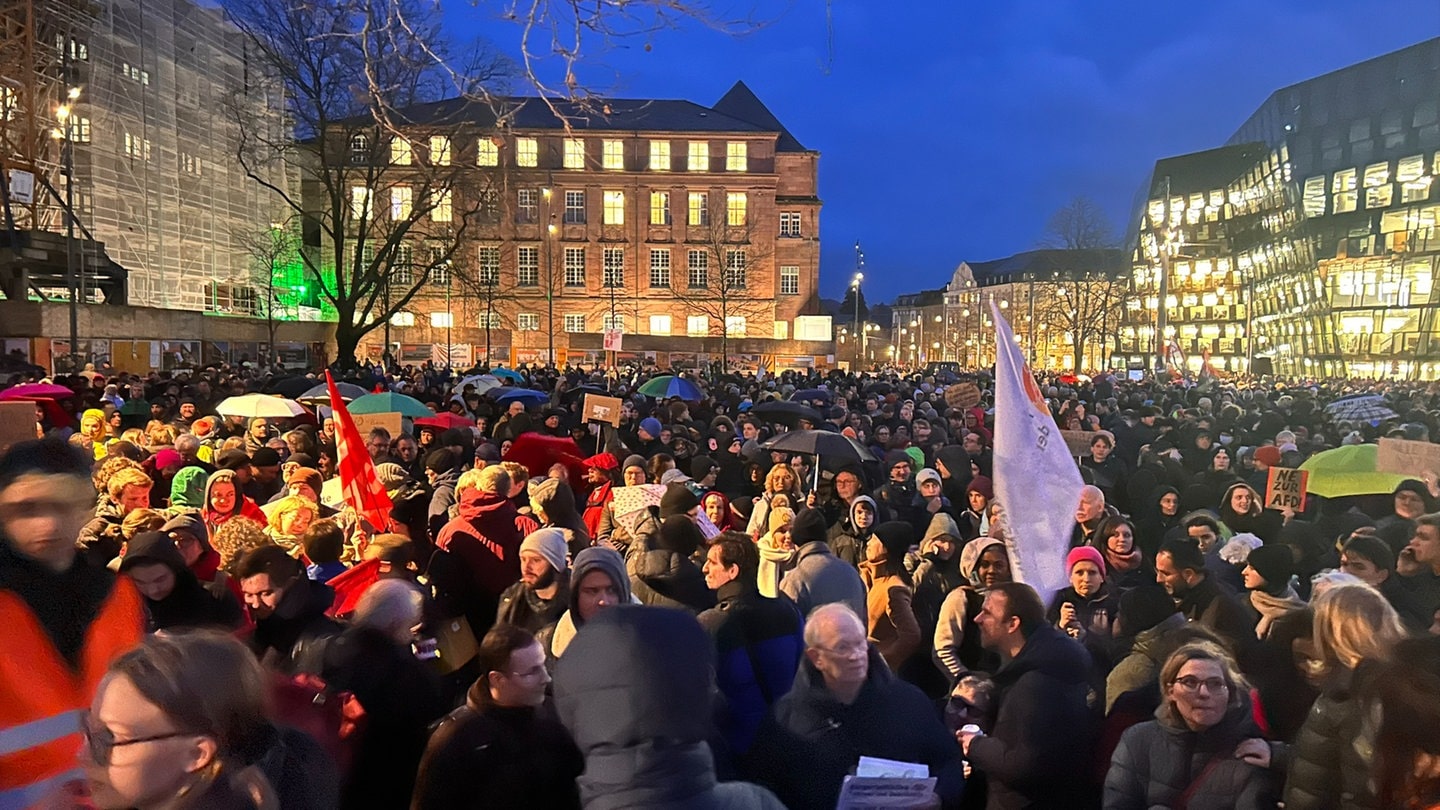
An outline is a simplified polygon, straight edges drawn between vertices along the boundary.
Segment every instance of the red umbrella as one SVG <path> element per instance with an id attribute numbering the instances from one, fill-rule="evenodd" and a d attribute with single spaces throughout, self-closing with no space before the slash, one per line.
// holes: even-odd
<path id="1" fill-rule="evenodd" d="M 75 417 L 65 411 L 55 399 L 43 397 L 31 397 L 11 396 L 3 399 L 10 402 L 26 401 L 33 402 L 44 412 L 52 427 L 59 428 L 67 427 L 73 424 Z"/>
<path id="2" fill-rule="evenodd" d="M 542 478 L 546 476 L 550 467 L 557 462 L 564 464 L 569 474 L 569 484 L 576 493 L 581 492 L 585 474 L 582 453 L 573 438 L 551 436 L 528 431 L 516 438 L 503 460 L 517 462 L 525 467 L 532 477 Z"/>
<path id="3" fill-rule="evenodd" d="M 419 418 L 414 421 L 415 427 L 430 427 L 440 431 L 454 428 L 461 429 L 473 426 L 472 421 L 462 416 L 445 411 L 432 416 Z"/>
<path id="4" fill-rule="evenodd" d="M 50 383 L 35 383 L 15 386 L 0 392 L 0 400 L 31 399 L 43 398 L 54 400 L 76 397 L 76 393 L 68 387 Z"/>

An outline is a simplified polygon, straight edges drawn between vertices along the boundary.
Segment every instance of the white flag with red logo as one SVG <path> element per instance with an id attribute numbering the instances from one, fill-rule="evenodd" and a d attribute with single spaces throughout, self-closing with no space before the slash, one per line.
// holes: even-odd
<path id="1" fill-rule="evenodd" d="M 996 330 L 995 415 L 993 463 L 995 496 L 1003 507 L 1008 531 L 1005 539 L 1014 578 L 1035 588 L 1046 606 L 1057 591 L 1067 586 L 1069 578 L 1065 565 L 1083 481 L 1064 439 L 1016 343 L 1010 325 L 992 301 L 991 306 Z"/>
<path id="2" fill-rule="evenodd" d="M 336 425 L 337 466 L 343 494 L 348 505 L 377 532 L 390 531 L 393 503 L 378 477 L 364 440 L 361 436 L 332 378 L 331 373 L 326 370 L 326 382 Z"/>

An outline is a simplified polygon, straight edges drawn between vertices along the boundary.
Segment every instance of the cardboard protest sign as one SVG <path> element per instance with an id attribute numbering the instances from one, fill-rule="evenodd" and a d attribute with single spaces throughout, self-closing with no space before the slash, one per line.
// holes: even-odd
<path id="1" fill-rule="evenodd" d="M 382 427 L 388 431 L 392 439 L 400 435 L 402 431 L 402 415 L 398 412 L 387 412 L 383 413 L 352 414 L 356 427 L 362 438 L 368 435 L 369 431 L 376 427 Z"/>
<path id="2" fill-rule="evenodd" d="M 1091 444 L 1097 434 L 1089 431 L 1081 431 L 1061 430 L 1059 432 L 1066 443 L 1070 455 L 1077 458 L 1089 455 Z"/>
<path id="3" fill-rule="evenodd" d="M 1398 474 L 1421 478 L 1426 471 L 1440 473 L 1440 445 L 1429 442 L 1384 438 L 1380 438 L 1376 459 L 1376 468 L 1377 472 Z"/>
<path id="4" fill-rule="evenodd" d="M 14 401 L 12 402 L 0 402 L 0 452 L 19 442 L 37 439 L 36 416 L 36 403 L 29 401 Z"/>
<path id="5" fill-rule="evenodd" d="M 964 410 L 972 408 L 979 404 L 981 396 L 980 390 L 973 382 L 960 382 L 945 388 L 944 396 L 947 406 L 954 408 Z"/>
<path id="6" fill-rule="evenodd" d="M 1308 471 L 1289 468 L 1271 467 L 1268 472 L 1264 508 L 1278 510 L 1290 509 L 1296 512 L 1304 511 L 1306 498 L 1306 489 L 1309 475 Z"/>
<path id="7" fill-rule="evenodd" d="M 618 428 L 621 420 L 621 398 L 603 396 L 592 394 L 585 394 L 582 412 L 585 422 L 604 422 Z"/>

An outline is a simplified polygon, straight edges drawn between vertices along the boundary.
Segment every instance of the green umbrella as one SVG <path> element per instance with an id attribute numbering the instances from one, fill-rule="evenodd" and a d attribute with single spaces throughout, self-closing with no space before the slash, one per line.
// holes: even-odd
<path id="1" fill-rule="evenodd" d="M 347 405 L 350 414 L 368 414 L 397 412 L 404 416 L 415 418 L 433 416 L 434 412 L 419 401 L 409 396 L 392 392 L 363 395 Z"/>
<path id="2" fill-rule="evenodd" d="M 1389 494 L 1403 481 L 1412 476 L 1376 471 L 1378 447 L 1375 443 L 1344 446 L 1316 454 L 1304 462 L 1299 468 L 1308 472 L 1307 493 L 1323 497 L 1332 498 L 1356 495 Z"/>

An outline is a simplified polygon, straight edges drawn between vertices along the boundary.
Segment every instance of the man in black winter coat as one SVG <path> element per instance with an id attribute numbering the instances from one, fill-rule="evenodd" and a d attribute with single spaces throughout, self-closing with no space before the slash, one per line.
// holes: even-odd
<path id="1" fill-rule="evenodd" d="M 237 571 L 245 604 L 256 624 L 249 643 L 262 663 L 285 674 L 320 673 L 326 643 L 341 632 L 341 626 L 324 614 L 334 602 L 334 592 L 330 587 L 307 578 L 299 561 L 291 557 L 280 546 L 261 546 L 241 559 Z"/>
<path id="2" fill-rule="evenodd" d="M 984 648 L 1000 653 L 1006 662 L 994 676 L 997 719 L 988 733 L 961 732 L 957 735 L 972 766 L 986 777 L 988 790 L 986 807 L 990 810 L 1048 807 L 1084 807 L 1092 804 L 1098 788 L 1087 779 L 1096 718 L 1088 676 L 1089 656 L 1084 647 L 1045 621 L 1045 608 L 1034 588 L 1020 583 L 1003 583 L 990 588 L 976 622 Z"/>
<path id="3" fill-rule="evenodd" d="M 1205 558 L 1193 538 L 1175 538 L 1164 543 L 1156 557 L 1156 580 L 1175 598 L 1178 610 L 1190 621 L 1201 624 L 1221 637 L 1235 650 L 1240 651 L 1255 643 L 1254 622 L 1242 603 L 1207 570 Z"/>

